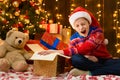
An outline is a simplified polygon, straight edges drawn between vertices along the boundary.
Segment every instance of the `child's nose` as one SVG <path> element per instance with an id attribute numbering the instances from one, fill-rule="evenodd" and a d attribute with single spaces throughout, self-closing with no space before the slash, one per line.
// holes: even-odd
<path id="1" fill-rule="evenodd" d="M 80 30 L 83 29 L 83 28 L 80 24 L 79 27 Z"/>

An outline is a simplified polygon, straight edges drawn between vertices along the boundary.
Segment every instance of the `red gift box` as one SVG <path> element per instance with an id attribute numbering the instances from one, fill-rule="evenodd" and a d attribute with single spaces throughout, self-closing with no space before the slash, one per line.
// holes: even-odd
<path id="1" fill-rule="evenodd" d="M 49 49 L 58 49 L 59 50 L 64 49 L 68 47 L 68 45 L 59 39 L 47 32 L 45 32 L 42 37 L 40 41 L 40 43 Z"/>

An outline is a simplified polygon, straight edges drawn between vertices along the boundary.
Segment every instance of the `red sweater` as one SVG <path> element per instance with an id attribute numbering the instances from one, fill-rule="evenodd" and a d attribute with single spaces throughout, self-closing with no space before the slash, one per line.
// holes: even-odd
<path id="1" fill-rule="evenodd" d="M 104 35 L 101 28 L 95 27 L 90 27 L 90 31 L 88 36 L 86 37 L 80 36 L 76 31 L 76 33 L 72 35 L 70 43 L 70 47 L 66 49 L 63 50 L 65 55 L 70 56 L 75 54 L 90 55 L 95 56 L 99 58 L 111 58 L 112 56 L 108 51 L 104 42 Z"/>

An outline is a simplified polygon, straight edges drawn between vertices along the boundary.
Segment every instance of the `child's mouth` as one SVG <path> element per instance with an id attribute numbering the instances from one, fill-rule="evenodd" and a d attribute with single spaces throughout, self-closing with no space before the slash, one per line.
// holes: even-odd
<path id="1" fill-rule="evenodd" d="M 86 30 L 81 31 L 82 34 L 85 34 L 86 32 Z"/>

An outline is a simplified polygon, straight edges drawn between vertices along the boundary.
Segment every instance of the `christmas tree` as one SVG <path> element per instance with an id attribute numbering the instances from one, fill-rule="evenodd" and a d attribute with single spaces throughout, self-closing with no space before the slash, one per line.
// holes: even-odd
<path id="1" fill-rule="evenodd" d="M 40 24 L 43 23 L 45 23 L 46 19 L 45 21 L 46 17 L 46 11 L 42 8 L 43 4 L 42 6 L 42 0 L 0 0 L 0 25 L 1 23 L 0 30 L 0 38 L 5 39 L 5 36 L 8 31 L 8 30 L 13 29 L 17 29 L 17 30 L 25 32 L 28 31 L 30 35 L 34 35 L 34 34 L 43 32 L 46 31 L 42 28 L 40 28 Z"/>

